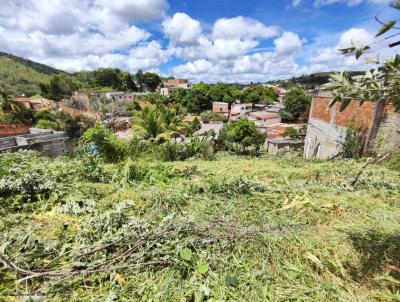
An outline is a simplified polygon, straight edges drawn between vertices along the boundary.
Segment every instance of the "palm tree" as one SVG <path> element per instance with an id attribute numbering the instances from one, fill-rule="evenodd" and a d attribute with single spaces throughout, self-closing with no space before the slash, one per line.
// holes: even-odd
<path id="1" fill-rule="evenodd" d="M 144 131 L 147 138 L 155 138 L 164 131 L 164 126 L 163 122 L 162 115 L 158 109 L 154 107 L 148 107 L 143 109 L 139 115 L 139 124 Z"/>
<path id="2" fill-rule="evenodd" d="M 5 112 L 14 111 L 20 111 L 23 109 L 23 105 L 17 101 L 16 100 L 13 95 L 11 91 L 3 89 L 0 89 L 0 109 Z"/>
<path id="3" fill-rule="evenodd" d="M 161 117 L 164 123 L 165 128 L 169 130 L 175 130 L 180 126 L 182 125 L 182 116 L 177 108 L 170 108 L 162 104 L 159 108 L 160 114 L 161 112 Z"/>

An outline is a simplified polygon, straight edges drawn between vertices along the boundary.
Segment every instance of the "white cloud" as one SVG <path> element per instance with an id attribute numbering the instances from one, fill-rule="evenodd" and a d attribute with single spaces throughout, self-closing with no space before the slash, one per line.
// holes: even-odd
<path id="1" fill-rule="evenodd" d="M 343 33 L 340 39 L 338 46 L 340 48 L 348 47 L 352 45 L 353 42 L 356 46 L 361 47 L 368 45 L 372 43 L 374 39 L 374 36 L 365 29 L 361 28 L 353 28 Z"/>
<path id="2" fill-rule="evenodd" d="M 390 2 L 390 0 L 313 0 L 313 3 L 315 7 L 320 7 L 335 4 L 341 3 L 350 6 L 356 6 L 361 4 L 364 3 L 375 5 L 388 5 Z M 292 0 L 291 6 L 295 8 L 300 6 L 303 2 L 308 2 L 304 0 Z"/>
<path id="3" fill-rule="evenodd" d="M 163 23 L 164 33 L 170 38 L 171 42 L 175 43 L 190 44 L 195 44 L 200 36 L 202 32 L 201 26 L 199 21 L 193 19 L 184 13 L 177 13 L 171 18 L 167 18 Z"/>
<path id="4" fill-rule="evenodd" d="M 149 39 L 151 34 L 147 31 L 132 24 L 135 22 L 151 20 L 164 17 L 168 4 L 167 0 L 51 0 L 1 0 L 0 23 L 0 49 L 9 52 L 71 71 L 83 68 L 94 68 L 104 66 L 112 66 L 130 68 L 155 68 L 156 62 L 160 64 L 165 61 L 165 56 L 160 54 L 158 59 L 155 58 L 156 49 L 162 47 L 158 44 L 152 43 L 136 45 Z M 145 48 L 147 56 L 140 55 L 140 50 Z"/>
<path id="5" fill-rule="evenodd" d="M 297 34 L 290 32 L 284 32 L 281 37 L 278 38 L 274 40 L 275 47 L 277 52 L 284 55 L 288 55 L 293 54 L 299 52 L 302 46 L 302 42 L 298 34 Z"/>
<path id="6" fill-rule="evenodd" d="M 218 19 L 215 23 L 213 27 L 213 31 L 212 35 L 214 39 L 241 39 L 264 38 L 270 38 L 279 35 L 279 29 L 274 26 L 267 26 L 260 22 L 256 20 L 249 18 L 245 18 L 240 16 L 233 18 L 226 18 Z"/>

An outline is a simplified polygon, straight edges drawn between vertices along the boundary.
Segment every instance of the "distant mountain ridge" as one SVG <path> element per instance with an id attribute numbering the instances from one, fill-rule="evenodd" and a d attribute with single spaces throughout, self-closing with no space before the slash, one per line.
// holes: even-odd
<path id="1" fill-rule="evenodd" d="M 58 74 L 68 74 L 65 72 L 37 62 L 10 54 L 4 52 L 0 52 L 0 88 L 10 89 L 17 94 L 25 94 L 29 96 L 40 92 L 39 85 L 41 83 L 49 83 L 51 76 Z"/>
<path id="2" fill-rule="evenodd" d="M 328 82 L 331 75 L 338 72 L 333 71 L 331 72 L 321 72 L 308 75 L 304 75 L 299 77 L 294 77 L 290 79 L 284 80 L 278 80 L 270 81 L 267 83 L 272 84 L 286 84 L 284 83 L 298 84 L 306 88 L 312 89 L 316 87 L 324 84 Z M 361 71 L 360 71 L 351 71 L 347 73 L 351 76 L 360 75 L 365 73 Z"/>

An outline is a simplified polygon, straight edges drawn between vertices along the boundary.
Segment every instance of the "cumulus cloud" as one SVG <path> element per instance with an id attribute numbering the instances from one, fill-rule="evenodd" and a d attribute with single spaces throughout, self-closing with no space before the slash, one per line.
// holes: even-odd
<path id="1" fill-rule="evenodd" d="M 361 4 L 364 3 L 376 5 L 386 5 L 390 3 L 390 0 L 315 0 L 311 1 L 315 7 L 320 7 L 335 4 L 341 3 L 350 6 L 356 6 Z M 297 7 L 301 4 L 305 2 L 310 2 L 306 0 L 292 0 L 291 6 L 296 8 Z"/>
<path id="2" fill-rule="evenodd" d="M 167 18 L 163 23 L 164 33 L 170 38 L 171 42 L 175 43 L 190 44 L 195 44 L 200 36 L 202 32 L 201 26 L 199 21 L 193 19 L 185 13 L 177 13 L 171 18 Z"/>
<path id="3" fill-rule="evenodd" d="M 154 67 L 153 58 L 145 59 L 141 58 L 144 64 L 135 63 L 125 64 L 123 60 L 128 58 L 125 53 L 130 53 L 138 43 L 148 40 L 152 36 L 149 32 L 132 24 L 139 21 L 146 21 L 164 17 L 168 4 L 166 0 L 71 0 L 67 1 L 59 0 L 3 0 L 0 15 L 0 46 L 1 50 L 10 52 L 67 70 L 78 70 L 82 68 L 93 68 L 101 66 L 127 66 L 133 69 L 137 66 Z"/>
<path id="4" fill-rule="evenodd" d="M 279 35 L 279 28 L 272 26 L 267 26 L 260 22 L 256 20 L 249 18 L 245 18 L 240 16 L 233 18 L 223 18 L 216 21 L 213 27 L 213 32 L 212 34 L 214 39 L 240 39 L 263 38 L 270 38 Z"/>
<path id="5" fill-rule="evenodd" d="M 290 32 L 284 32 L 282 36 L 274 40 L 274 42 L 276 50 L 279 54 L 288 55 L 296 53 L 300 50 L 302 46 L 302 42 L 298 34 L 297 34 Z"/>

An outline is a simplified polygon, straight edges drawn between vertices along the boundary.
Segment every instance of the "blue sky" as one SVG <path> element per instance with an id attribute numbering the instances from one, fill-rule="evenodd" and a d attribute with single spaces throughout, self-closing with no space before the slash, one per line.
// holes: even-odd
<path id="1" fill-rule="evenodd" d="M 2 8 L 0 12 L 0 50 L 12 53 L 68 71 L 88 70 L 103 67 L 114 67 L 135 72 L 139 69 L 158 72 L 162 74 L 188 78 L 195 82 L 200 81 L 213 82 L 220 81 L 245 83 L 285 78 L 322 71 L 356 70 L 369 68 L 364 62 L 340 55 L 336 49 L 348 45 L 353 41 L 360 45 L 374 42 L 374 34 L 379 26 L 372 18 L 378 13 L 383 20 L 397 17 L 398 12 L 390 8 L 387 0 L 207 0 L 199 1 L 153 0 L 0 0 Z M 386 56 L 394 53 L 383 48 L 384 43 L 377 43 L 371 54 L 381 53 Z"/>

